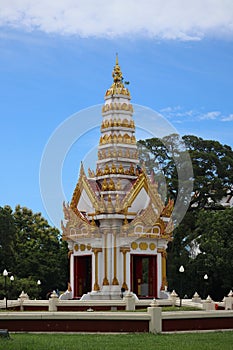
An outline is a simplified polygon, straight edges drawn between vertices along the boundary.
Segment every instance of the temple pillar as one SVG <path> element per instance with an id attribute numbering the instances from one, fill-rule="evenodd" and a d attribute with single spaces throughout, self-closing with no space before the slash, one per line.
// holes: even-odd
<path id="1" fill-rule="evenodd" d="M 165 290 L 167 286 L 167 282 L 166 267 L 167 252 L 166 251 L 164 248 L 160 248 L 159 250 L 158 248 L 158 253 L 162 254 L 161 255 L 162 274 L 162 277 L 161 290 Z"/>
<path id="2" fill-rule="evenodd" d="M 69 250 L 68 255 L 69 259 L 70 271 L 70 275 L 69 279 L 70 279 L 69 281 L 71 285 L 72 291 L 74 291 L 74 257 L 73 250 Z"/>
<path id="3" fill-rule="evenodd" d="M 103 286 L 107 286 L 109 285 L 108 276 L 108 246 L 107 242 L 108 240 L 108 236 L 106 232 L 104 234 L 104 271 Z"/>
<path id="4" fill-rule="evenodd" d="M 114 258 L 113 262 L 114 264 L 113 269 L 114 277 L 113 275 L 112 285 L 119 285 L 119 283 L 117 277 L 117 254 L 116 237 L 116 232 L 114 232 L 114 239 L 113 256 L 113 260 Z"/>
<path id="5" fill-rule="evenodd" d="M 95 267 L 95 278 L 94 287 L 94 291 L 98 291 L 100 290 L 98 278 L 99 274 L 98 259 L 98 253 L 101 252 L 102 252 L 102 248 L 93 248 L 92 250 L 94 254 L 95 262 L 94 261 Z"/>
<path id="6" fill-rule="evenodd" d="M 123 255 L 123 280 L 122 287 L 120 288 L 125 288 L 123 289 L 128 290 L 128 287 L 126 281 L 126 253 L 129 252 L 130 252 L 130 248 L 125 247 L 122 247 L 121 246 L 120 251 Z"/>

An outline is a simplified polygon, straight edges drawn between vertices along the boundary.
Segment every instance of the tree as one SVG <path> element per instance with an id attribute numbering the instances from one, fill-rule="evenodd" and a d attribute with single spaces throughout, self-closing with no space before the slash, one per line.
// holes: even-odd
<path id="1" fill-rule="evenodd" d="M 59 229 L 49 226 L 48 222 L 42 217 L 40 213 L 34 213 L 30 210 L 24 207 L 17 206 L 14 213 L 14 217 L 16 229 L 15 254 L 15 269 L 18 278 L 30 278 L 37 282 L 38 278 L 42 282 L 41 287 L 43 296 L 54 289 L 60 289 L 64 290 L 66 288 L 67 280 L 68 261 L 67 260 L 67 248 L 65 243 L 61 241 Z"/>
<path id="2" fill-rule="evenodd" d="M 159 181 L 162 177 L 166 182 L 166 187 L 163 180 L 158 189 L 164 194 L 161 190 L 161 186 L 167 188 L 167 200 L 169 197 L 176 200 L 178 193 L 178 185 L 180 180 L 178 175 L 181 167 L 185 170 L 186 164 L 186 159 L 185 162 L 183 156 L 187 150 L 192 163 L 193 173 L 193 195 L 191 200 L 189 209 L 193 210 L 201 208 L 219 208 L 219 202 L 227 192 L 232 191 L 233 185 L 233 152 L 230 146 L 223 145 L 217 141 L 207 140 L 191 135 L 182 136 L 182 140 L 178 134 L 172 134 L 161 139 L 155 138 L 139 141 L 139 151 L 147 169 L 149 173 L 153 170 Z"/>
<path id="3" fill-rule="evenodd" d="M 0 209 L 0 273 L 0 297 L 3 297 L 4 287 L 4 279 L 2 275 L 3 270 L 6 269 L 10 274 L 14 275 L 14 283 L 12 281 L 8 296 L 17 298 L 23 289 L 31 297 L 38 297 L 39 291 L 44 298 L 49 291 L 56 289 L 65 290 L 67 286 L 68 276 L 68 263 L 67 254 L 68 252 L 67 243 L 61 240 L 61 236 L 59 230 L 50 226 L 40 213 L 34 213 L 29 209 L 18 205 L 14 212 L 8 205 Z M 42 283 L 40 287 L 36 284 L 39 279 Z M 8 286 L 10 285 L 10 281 L 8 277 Z"/>
<path id="4" fill-rule="evenodd" d="M 230 146 L 220 144 L 218 141 L 208 140 L 204 140 L 195 136 L 184 136 L 183 139 L 189 152 L 192 162 L 194 174 L 194 195 L 191 202 L 191 206 L 193 209 L 202 208 L 219 208 L 219 202 L 227 192 L 232 191 L 233 179 L 233 152 Z"/>
<path id="5" fill-rule="evenodd" d="M 233 262 L 232 258 L 233 252 L 233 208 L 228 208 L 223 211 L 215 211 L 217 210 L 209 211 L 201 210 L 198 215 L 195 232 L 197 237 L 197 241 L 199 245 L 200 252 L 197 256 L 193 264 L 202 271 L 208 274 L 209 278 L 208 281 L 209 285 L 208 287 L 212 297 L 216 300 L 221 300 L 233 287 Z"/>
<path id="6" fill-rule="evenodd" d="M 188 211 L 182 221 L 179 225 L 175 230 L 173 236 L 173 241 L 168 244 L 167 254 L 167 266 L 168 264 L 167 273 L 168 285 L 170 290 L 175 290 L 179 293 L 180 283 L 180 277 L 179 268 L 182 264 L 185 268 L 185 270 L 182 277 L 185 288 L 184 289 L 185 293 L 191 297 L 199 288 L 196 283 L 196 276 L 192 263 L 193 259 L 195 259 L 198 247 L 194 246 L 196 235 L 195 231 L 198 212 Z"/>
<path id="7" fill-rule="evenodd" d="M 0 207 L 0 273 L 2 273 L 4 269 L 6 269 L 11 272 L 13 268 L 15 263 L 14 258 L 14 243 L 16 232 L 15 224 L 14 223 L 14 219 L 12 215 L 12 209 L 8 206 L 4 206 L 6 207 Z"/>

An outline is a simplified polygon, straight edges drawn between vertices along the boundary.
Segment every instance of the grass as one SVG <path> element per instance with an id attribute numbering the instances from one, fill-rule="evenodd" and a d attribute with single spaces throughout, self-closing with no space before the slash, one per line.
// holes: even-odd
<path id="1" fill-rule="evenodd" d="M 159 349 L 174 350 L 195 350 L 199 348 L 202 350 L 228 350 L 232 349 L 233 339 L 233 331 L 227 332 L 196 333 L 176 334 L 165 334 L 155 335 L 146 333 L 138 334 L 10 334 L 11 340 L 0 338 L 0 350 L 75 350 L 112 350 L 127 349 L 131 350 L 144 349 L 148 350 L 152 349 L 161 350 Z"/>
<path id="2" fill-rule="evenodd" d="M 162 306 L 162 311 L 166 311 L 164 312 L 169 311 L 200 311 L 200 309 L 195 307 L 187 306 L 183 306 L 179 307 L 175 306 L 164 306 L 163 308 Z"/>
<path id="3" fill-rule="evenodd" d="M 180 307 L 174 306 L 163 306 L 162 309 L 163 312 L 172 311 L 200 311 L 200 309 L 195 307 L 184 306 Z M 143 308 L 145 309 L 137 309 L 134 311 L 132 312 L 147 312 L 147 308 Z M 121 310 L 121 311 L 125 312 L 123 311 L 129 312 L 125 310 Z"/>

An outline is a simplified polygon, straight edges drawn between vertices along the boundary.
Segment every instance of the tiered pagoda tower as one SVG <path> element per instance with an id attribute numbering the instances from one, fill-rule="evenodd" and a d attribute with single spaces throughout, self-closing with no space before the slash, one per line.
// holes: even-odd
<path id="1" fill-rule="evenodd" d="M 135 136 L 135 127 L 133 119 L 133 108 L 129 91 L 124 84 L 121 70 L 117 58 L 113 73 L 113 82 L 110 88 L 106 91 L 104 104 L 102 110 L 102 119 L 101 132 L 98 149 L 98 158 L 95 171 L 88 169 L 88 176 L 81 164 L 80 175 L 70 205 L 64 203 L 64 224 L 62 221 L 63 237 L 68 242 L 70 263 L 70 280 L 74 297 L 80 297 L 88 299 L 120 298 L 121 292 L 128 289 L 133 292 L 139 297 L 161 297 L 161 292 L 165 290 L 167 285 L 166 274 L 166 253 L 167 243 L 171 240 L 172 226 L 171 214 L 173 206 L 171 201 L 165 206 L 157 190 L 157 185 L 139 165 L 138 153 Z"/>

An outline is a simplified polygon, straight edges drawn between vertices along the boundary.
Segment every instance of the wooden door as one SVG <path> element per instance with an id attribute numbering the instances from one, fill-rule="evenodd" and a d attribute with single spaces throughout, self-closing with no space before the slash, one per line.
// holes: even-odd
<path id="1" fill-rule="evenodd" d="M 82 295 L 87 293 L 91 291 L 92 281 L 92 256 L 90 255 L 86 255 L 84 256 L 75 256 L 74 259 L 74 297 L 81 297 Z"/>
<path id="2" fill-rule="evenodd" d="M 141 255 L 131 254 L 131 281 L 132 291 L 140 298 L 153 297 L 157 297 L 157 272 L 156 255 Z"/>

